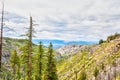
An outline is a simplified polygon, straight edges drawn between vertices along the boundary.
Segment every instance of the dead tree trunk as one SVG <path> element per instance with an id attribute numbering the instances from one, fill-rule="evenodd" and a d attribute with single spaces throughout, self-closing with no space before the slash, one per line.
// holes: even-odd
<path id="1" fill-rule="evenodd" d="M 30 17 L 30 22 L 29 35 L 28 34 L 29 39 L 28 52 L 28 80 L 31 80 L 31 68 L 32 62 L 31 58 L 32 48 L 32 17 Z"/>
<path id="2" fill-rule="evenodd" d="M 0 68 L 1 70 L 2 60 L 2 44 L 3 32 L 3 27 L 4 15 L 4 2 L 2 8 L 2 13 L 1 24 L 1 28 L 0 41 Z"/>

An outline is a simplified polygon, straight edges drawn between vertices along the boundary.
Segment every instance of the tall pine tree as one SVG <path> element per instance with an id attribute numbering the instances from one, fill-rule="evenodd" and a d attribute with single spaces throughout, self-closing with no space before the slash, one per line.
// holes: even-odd
<path id="1" fill-rule="evenodd" d="M 53 48 L 52 43 L 50 43 L 48 50 L 48 60 L 46 72 L 45 76 L 45 80 L 58 80 L 58 79 L 57 73 L 56 66 L 54 57 L 53 50 L 52 46 Z"/>
<path id="2" fill-rule="evenodd" d="M 21 49 L 23 53 L 21 56 L 22 60 L 22 63 L 24 63 L 23 70 L 25 73 L 22 75 L 24 75 L 24 79 L 28 78 L 27 79 L 27 80 L 31 80 L 32 78 L 32 76 L 33 72 L 32 74 L 33 68 L 32 70 L 33 65 L 32 67 L 33 63 L 32 65 L 33 60 L 32 62 L 33 56 L 32 57 L 33 47 L 32 38 L 34 35 L 33 36 L 34 31 L 33 24 L 34 26 L 32 18 L 30 15 L 30 25 L 28 29 L 27 27 L 28 31 L 26 32 L 27 33 L 20 36 L 26 36 L 27 38 L 26 45 L 22 47 L 21 48 Z"/>
<path id="3" fill-rule="evenodd" d="M 34 63 L 37 65 L 35 65 L 36 69 L 35 67 L 36 70 L 35 75 L 35 80 L 42 80 L 43 70 L 43 63 L 44 65 L 43 60 L 43 54 L 44 52 L 42 42 L 40 42 L 38 48 L 38 52 L 36 56 L 36 61 L 38 62 Z"/>
<path id="4" fill-rule="evenodd" d="M 20 73 L 20 60 L 16 50 L 13 50 L 12 55 L 11 53 L 10 61 L 12 66 L 14 77 L 15 79 L 16 75 L 18 75 L 19 71 Z M 16 73 L 17 73 L 17 74 L 16 74 Z"/>
<path id="5" fill-rule="evenodd" d="M 21 62 L 20 60 L 22 73 L 22 78 L 25 80 L 27 77 L 27 73 L 28 65 L 27 67 L 28 59 L 28 40 L 27 40 L 25 45 L 24 45 L 19 48 L 21 52 L 20 56 Z"/>
<path id="6" fill-rule="evenodd" d="M 3 39 L 2 41 L 3 37 L 3 30 L 4 22 L 3 24 L 4 20 L 4 3 L 3 1 L 2 8 L 2 12 L 1 10 L 2 14 L 1 19 L 1 23 L 0 36 L 0 70 L 1 72 L 2 60 L 2 49 Z"/>

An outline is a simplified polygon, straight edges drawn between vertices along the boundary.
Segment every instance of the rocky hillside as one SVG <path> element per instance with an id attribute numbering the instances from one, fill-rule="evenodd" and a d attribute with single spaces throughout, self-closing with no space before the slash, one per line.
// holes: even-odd
<path id="1" fill-rule="evenodd" d="M 117 38 L 115 38 L 113 39 L 108 42 L 107 41 L 103 43 L 98 45 L 94 45 L 89 48 L 86 51 L 86 47 L 84 50 L 80 51 L 78 50 L 80 49 L 77 49 L 78 51 L 76 54 L 71 57 L 68 58 L 60 62 L 59 63 L 57 66 L 59 78 L 59 80 L 118 80 L 116 79 L 120 80 L 120 75 L 119 77 L 120 73 L 120 37 L 119 39 L 117 35 Z M 70 49 L 64 50 L 66 48 L 62 49 L 59 50 L 62 50 L 64 54 L 67 50 L 69 52 L 73 51 L 74 53 L 73 48 L 74 50 L 73 46 L 72 49 L 70 46 Z M 78 47 L 81 48 L 81 46 Z"/>
<path id="2" fill-rule="evenodd" d="M 73 44 L 69 45 L 71 44 L 67 45 L 61 47 L 56 50 L 56 52 L 62 56 L 68 56 L 74 54 L 75 54 L 81 50 L 82 50 L 83 45 L 75 44 Z"/>
<path id="3" fill-rule="evenodd" d="M 3 52 L 2 57 L 3 55 L 2 61 L 4 62 L 9 61 L 9 60 L 12 50 L 16 49 L 17 51 L 19 47 L 26 43 L 26 39 L 17 39 L 9 38 L 5 37 L 4 39 L 3 37 Z"/>
<path id="4" fill-rule="evenodd" d="M 68 44 L 70 45 L 65 45 L 55 50 L 57 55 L 57 58 L 64 58 L 62 59 L 67 58 L 69 58 L 77 54 L 78 53 L 80 53 L 85 50 L 86 51 L 87 51 L 92 54 L 100 45 L 96 44 L 91 45 L 87 45 L 73 44 Z"/>
<path id="5" fill-rule="evenodd" d="M 93 46 L 96 46 L 94 45 L 87 45 L 73 44 L 68 44 L 70 45 L 65 45 L 57 49 L 56 48 L 56 53 L 63 57 L 66 56 L 70 56 L 75 55 L 75 54 L 84 50 L 90 50 L 88 51 L 93 52 L 94 51 Z M 92 49 L 91 50 L 91 48 L 92 48 Z"/>

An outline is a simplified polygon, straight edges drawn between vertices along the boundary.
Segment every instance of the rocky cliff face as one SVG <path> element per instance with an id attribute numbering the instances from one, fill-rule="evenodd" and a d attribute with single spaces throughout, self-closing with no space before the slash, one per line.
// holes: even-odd
<path id="1" fill-rule="evenodd" d="M 84 50 L 89 51 L 91 53 L 92 53 L 96 50 L 99 45 L 87 45 L 73 44 L 68 44 L 70 45 L 66 45 L 61 47 L 56 50 L 56 53 L 60 55 L 62 57 L 66 56 L 70 56 L 75 55 L 75 54 L 80 52 Z"/>
<path id="2" fill-rule="evenodd" d="M 70 44 L 72 45 L 67 45 L 63 46 L 56 50 L 56 52 L 62 56 L 66 56 L 64 55 L 68 56 L 74 54 L 75 54 L 80 51 L 83 45 L 75 44 Z"/>

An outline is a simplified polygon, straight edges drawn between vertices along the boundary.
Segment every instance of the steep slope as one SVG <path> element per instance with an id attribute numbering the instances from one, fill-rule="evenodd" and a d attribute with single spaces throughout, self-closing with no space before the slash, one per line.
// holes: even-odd
<path id="1" fill-rule="evenodd" d="M 62 56 L 67 56 L 75 54 L 80 51 L 83 45 L 75 44 L 68 44 L 70 45 L 66 45 L 61 47 L 56 50 L 57 54 L 60 54 Z"/>
<path id="2" fill-rule="evenodd" d="M 104 44 L 96 45 L 92 46 L 92 49 L 86 50 L 86 49 L 82 51 L 79 52 L 73 56 L 63 61 L 59 62 L 57 69 L 58 69 L 59 80 L 81 80 L 81 77 L 83 77 L 82 73 L 86 74 L 86 76 L 87 80 L 95 80 L 96 77 L 99 80 L 113 80 L 115 78 L 119 77 L 120 71 L 120 39 L 116 38 L 118 39 L 111 40 L 113 41 L 102 43 Z"/>
<path id="3" fill-rule="evenodd" d="M 3 40 L 3 49 L 2 53 L 3 51 L 2 58 L 3 63 L 4 62 L 9 61 L 10 55 L 11 55 L 11 51 L 15 49 L 18 50 L 20 50 L 18 48 L 23 45 L 27 43 L 25 42 L 28 40 L 24 39 L 16 39 L 4 37 Z"/>
<path id="4" fill-rule="evenodd" d="M 70 45 L 65 45 L 55 50 L 58 55 L 62 57 L 69 57 L 74 55 L 77 54 L 77 53 L 83 51 L 81 50 L 85 50 L 85 49 L 90 51 L 91 52 L 92 52 L 96 49 L 93 49 L 94 48 L 92 47 L 96 45 L 86 45 L 74 44 L 68 44 Z M 91 49 L 91 48 L 92 48 L 92 49 Z"/>

